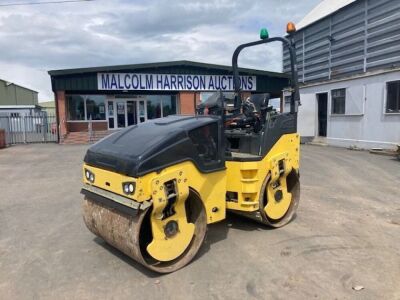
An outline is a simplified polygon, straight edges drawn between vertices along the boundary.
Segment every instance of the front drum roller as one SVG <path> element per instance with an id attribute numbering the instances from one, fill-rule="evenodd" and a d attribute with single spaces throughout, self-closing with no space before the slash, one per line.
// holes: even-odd
<path id="1" fill-rule="evenodd" d="M 180 221 L 175 221 L 173 216 L 168 219 L 172 219 L 165 228 L 165 240 L 171 239 L 172 248 L 181 247 L 181 249 L 173 249 L 165 248 L 159 253 L 164 253 L 162 258 L 157 259 L 150 254 L 152 250 L 150 245 L 156 240 L 153 236 L 154 230 L 152 227 L 158 220 L 154 219 L 153 206 L 141 211 L 135 216 L 128 215 L 112 208 L 107 207 L 100 203 L 94 201 L 86 196 L 83 201 L 83 218 L 86 225 L 90 231 L 104 240 L 108 243 L 147 268 L 159 273 L 166 273 L 173 272 L 183 267 L 192 260 L 200 248 L 204 240 L 207 227 L 207 222 L 205 210 L 199 196 L 191 190 L 184 204 L 184 209 L 186 213 L 186 227 L 195 229 L 190 232 L 189 241 L 187 237 L 182 237 L 182 233 L 177 226 Z"/>

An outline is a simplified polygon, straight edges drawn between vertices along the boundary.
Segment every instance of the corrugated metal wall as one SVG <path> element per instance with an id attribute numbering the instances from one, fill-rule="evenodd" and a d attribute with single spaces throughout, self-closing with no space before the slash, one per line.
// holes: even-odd
<path id="1" fill-rule="evenodd" d="M 298 31 L 295 36 L 298 66 L 299 81 L 305 83 L 315 82 L 341 78 L 374 70 L 383 69 L 390 69 L 400 67 L 400 0 L 359 0 L 319 21 Z M 290 68 L 288 50 L 283 48 L 283 72 L 289 72 Z"/>
<path id="2" fill-rule="evenodd" d="M 34 91 L 28 89 L 11 83 L 10 84 L 5 81 L 0 80 L 0 105 L 38 105 L 38 93 Z"/>

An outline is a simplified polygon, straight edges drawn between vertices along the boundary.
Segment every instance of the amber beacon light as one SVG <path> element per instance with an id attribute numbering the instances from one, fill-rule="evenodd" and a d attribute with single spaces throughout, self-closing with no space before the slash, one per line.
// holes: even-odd
<path id="1" fill-rule="evenodd" d="M 294 24 L 295 23 L 290 22 L 288 23 L 287 24 L 286 31 L 288 34 L 292 34 L 296 32 L 296 28 Z"/>

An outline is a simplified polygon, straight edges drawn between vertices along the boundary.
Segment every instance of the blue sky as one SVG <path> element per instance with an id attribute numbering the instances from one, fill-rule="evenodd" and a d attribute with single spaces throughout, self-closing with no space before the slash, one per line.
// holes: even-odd
<path id="1" fill-rule="evenodd" d="M 233 51 L 238 44 L 258 39 L 258 32 L 261 27 L 268 27 L 271 36 L 283 35 L 287 21 L 299 22 L 321 0 L 250 0 L 235 1 L 229 0 L 200 1 L 194 0 L 171 1 L 161 0 L 153 1 L 98 0 L 90 2 L 4 7 L 0 7 L 0 78 L 20 84 L 39 91 L 39 100 L 53 100 L 48 70 L 55 69 L 176 60 L 182 59 L 229 65 Z M 242 66 L 275 71 L 281 71 L 281 47 L 277 46 L 255 49 L 244 52 L 239 61 Z M 23 0 L 3 0 L 2 2 L 27 2 Z"/>

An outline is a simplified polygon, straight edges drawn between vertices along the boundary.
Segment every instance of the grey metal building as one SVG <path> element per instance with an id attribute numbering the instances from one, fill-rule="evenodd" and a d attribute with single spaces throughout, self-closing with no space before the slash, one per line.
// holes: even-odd
<path id="1" fill-rule="evenodd" d="M 38 105 L 38 92 L 5 80 L 0 79 L 0 105 Z"/>
<path id="2" fill-rule="evenodd" d="M 329 144 L 343 146 L 358 146 L 363 148 L 380 147 L 391 147 L 400 142 L 400 0 L 324 0 L 299 23 L 295 38 L 298 61 L 299 80 L 302 84 L 301 93 L 302 105 L 299 109 L 299 130 L 302 137 L 308 139 L 316 138 Z M 283 49 L 283 72 L 289 72 L 289 56 L 287 49 Z"/>
<path id="3" fill-rule="evenodd" d="M 5 130 L 5 139 L 6 145 L 25 143 L 48 142 L 54 142 L 58 140 L 57 127 L 55 115 L 48 115 L 47 111 L 43 111 L 41 106 L 38 103 L 38 92 L 4 80 L 0 80 L 0 129 Z"/>
<path id="4" fill-rule="evenodd" d="M 21 86 L 11 82 L 4 80 L 0 79 L 0 114 L 18 114 L 31 115 L 35 113 L 36 111 L 40 111 L 40 107 L 38 105 L 38 92 Z"/>

